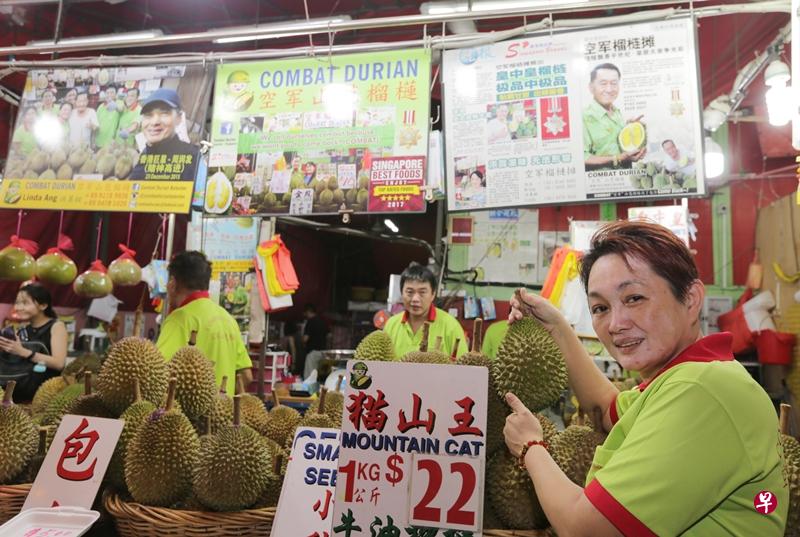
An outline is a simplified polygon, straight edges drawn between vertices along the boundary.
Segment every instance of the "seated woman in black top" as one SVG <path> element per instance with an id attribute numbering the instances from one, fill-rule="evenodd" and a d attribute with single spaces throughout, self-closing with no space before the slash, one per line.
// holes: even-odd
<path id="1" fill-rule="evenodd" d="M 17 383 L 13 395 L 15 402 L 30 401 L 38 388 L 45 380 L 59 375 L 64 366 L 67 353 L 67 334 L 65 324 L 56 319 L 56 315 L 52 308 L 52 300 L 48 290 L 37 284 L 29 284 L 22 287 L 17 294 L 14 310 L 18 319 L 25 324 L 15 335 L 10 329 L 3 330 L 0 340 L 0 386 L 14 379 Z"/>

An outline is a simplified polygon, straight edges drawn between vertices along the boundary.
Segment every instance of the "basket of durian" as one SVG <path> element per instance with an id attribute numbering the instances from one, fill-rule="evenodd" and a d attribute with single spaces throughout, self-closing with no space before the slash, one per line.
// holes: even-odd
<path id="1" fill-rule="evenodd" d="M 12 398 L 15 382 L 10 380 L 5 389 L 0 388 L 0 458 L 0 525 L 17 515 L 21 509 L 31 488 L 31 484 L 37 473 L 46 453 L 49 428 L 37 427 L 27 410 L 12 402 Z"/>

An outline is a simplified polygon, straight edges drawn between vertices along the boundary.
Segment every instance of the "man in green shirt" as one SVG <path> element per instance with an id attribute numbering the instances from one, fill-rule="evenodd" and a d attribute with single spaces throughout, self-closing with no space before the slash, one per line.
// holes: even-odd
<path id="1" fill-rule="evenodd" d="M 105 90 L 105 101 L 99 105 L 96 112 L 99 125 L 95 140 L 95 145 L 101 149 L 110 143 L 115 137 L 117 133 L 122 107 L 121 103 L 116 100 L 117 91 L 115 86 L 109 85 Z"/>
<path id="2" fill-rule="evenodd" d="M 32 107 L 28 107 L 23 113 L 21 117 L 21 124 L 15 130 L 11 142 L 11 151 L 14 155 L 27 157 L 38 148 L 37 140 L 34 134 L 34 124 L 36 120 L 36 109 Z M 25 179 L 32 179 L 27 177 Z"/>
<path id="3" fill-rule="evenodd" d="M 131 147 L 135 147 L 135 136 L 139 130 L 141 123 L 140 118 L 141 110 L 139 102 L 139 92 L 138 88 L 130 88 L 125 95 L 124 101 L 125 105 L 119 118 L 118 132 L 116 138 L 120 142 Z"/>
<path id="4" fill-rule="evenodd" d="M 170 307 L 175 308 L 163 322 L 157 346 L 168 362 L 179 349 L 187 345 L 193 331 L 197 332 L 196 345 L 214 365 L 216 379 L 218 386 L 223 377 L 227 377 L 226 393 L 233 395 L 236 384 L 236 375 L 241 374 L 246 385 L 252 381 L 252 364 L 237 323 L 229 313 L 209 298 L 208 288 L 211 275 L 211 264 L 202 252 L 186 251 L 174 256 L 168 267 L 169 277 L 167 288 Z"/>
<path id="5" fill-rule="evenodd" d="M 502 319 L 491 324 L 487 329 L 484 335 L 481 352 L 488 357 L 493 359 L 497 357 L 497 353 L 500 345 L 508 330 L 509 325 L 507 319 Z"/>
<path id="6" fill-rule="evenodd" d="M 627 167 L 644 157 L 646 149 L 624 152 L 620 148 L 618 140 L 619 134 L 626 124 L 619 109 L 614 104 L 619 94 L 621 74 L 618 68 L 609 62 L 597 66 L 591 71 L 589 89 L 594 99 L 584 110 L 583 117 L 584 158 L 587 170 Z M 638 121 L 641 117 L 631 120 Z"/>
<path id="7" fill-rule="evenodd" d="M 395 315 L 388 320 L 384 329 L 393 342 L 396 356 L 400 358 L 409 352 L 419 350 L 422 340 L 423 326 L 426 321 L 430 323 L 428 342 L 428 349 L 434 349 L 437 337 L 442 336 L 442 351 L 449 354 L 457 347 L 456 356 L 460 356 L 468 351 L 465 334 L 459 322 L 446 312 L 435 307 L 433 303 L 436 289 L 436 278 L 430 270 L 420 265 L 411 265 L 401 275 L 401 291 L 405 311 Z"/>

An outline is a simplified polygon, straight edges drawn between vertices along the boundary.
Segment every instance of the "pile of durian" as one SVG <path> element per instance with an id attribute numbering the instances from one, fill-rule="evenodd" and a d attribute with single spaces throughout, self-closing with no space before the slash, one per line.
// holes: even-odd
<path id="1" fill-rule="evenodd" d="M 191 343 L 180 351 L 167 363 L 154 344 L 147 339 L 128 337 L 110 347 L 93 383 L 92 371 L 87 366 L 77 370 L 73 365 L 69 375 L 48 380 L 38 390 L 30 408 L 33 416 L 11 403 L 12 382 L 0 410 L 0 484 L 31 482 L 47 448 L 63 415 L 72 414 L 124 419 L 125 424 L 105 479 L 107 484 L 128 499 L 146 505 L 195 510 L 233 511 L 277 505 L 295 430 L 298 426 L 339 427 L 344 396 L 338 392 L 324 392 L 303 417 L 294 409 L 277 403 L 268 413 L 261 399 L 244 393 L 242 380 L 237 381 L 238 394 L 231 398 L 226 393 L 227 378 L 222 379 L 222 389 L 216 385 L 213 364 Z"/>

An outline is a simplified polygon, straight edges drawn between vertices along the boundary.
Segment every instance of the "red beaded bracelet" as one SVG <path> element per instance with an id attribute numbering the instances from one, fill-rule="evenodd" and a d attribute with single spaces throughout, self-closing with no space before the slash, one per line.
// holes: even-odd
<path id="1" fill-rule="evenodd" d="M 549 445 L 546 441 L 542 440 L 534 440 L 528 442 L 523 446 L 519 456 L 518 463 L 520 468 L 525 468 L 525 457 L 530 447 L 540 445 L 549 451 Z"/>

